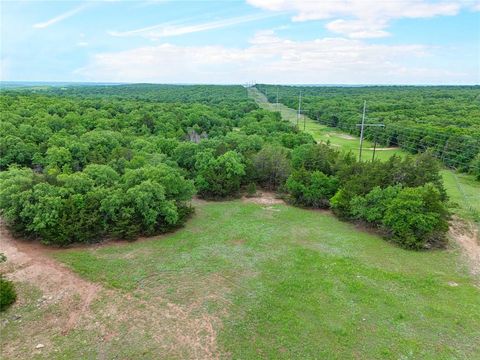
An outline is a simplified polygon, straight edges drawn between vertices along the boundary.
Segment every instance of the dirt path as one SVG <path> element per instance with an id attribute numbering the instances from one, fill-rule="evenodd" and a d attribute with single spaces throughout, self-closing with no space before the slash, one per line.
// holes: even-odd
<path id="1" fill-rule="evenodd" d="M 3 224 L 0 224 L 0 252 L 4 253 L 7 257 L 7 261 L 3 266 L 2 272 L 6 273 L 7 277 L 15 281 L 26 282 L 38 288 L 43 292 L 42 303 L 46 304 L 51 303 L 63 303 L 67 302 L 71 305 L 70 310 L 70 314 L 64 323 L 62 333 L 67 333 L 74 328 L 79 318 L 88 313 L 90 304 L 94 299 L 97 292 L 102 288 L 97 284 L 91 283 L 81 278 L 70 270 L 53 259 L 48 254 L 60 250 L 52 250 L 38 243 L 15 240 L 8 231 Z"/>
<path id="2" fill-rule="evenodd" d="M 17 284 L 19 295 L 13 311 L 0 325 L 5 326 L 10 322 L 16 322 L 20 328 L 21 336 L 2 343 L 0 357 L 7 359 L 28 359 L 33 354 L 49 356 L 55 352 L 64 350 L 56 348 L 54 338 L 59 335 L 75 337 L 75 331 L 94 331 L 100 335 L 94 341 L 84 343 L 100 349 L 99 358 L 107 358 L 119 352 L 118 346 L 120 339 L 127 348 L 132 340 L 132 346 L 144 347 L 144 339 L 124 339 L 123 329 L 131 329 L 136 335 L 152 331 L 155 346 L 165 354 L 175 359 L 181 355 L 197 359 L 217 359 L 221 355 L 217 343 L 217 330 L 221 325 L 219 317 L 210 315 L 205 309 L 206 303 L 223 298 L 228 289 L 221 278 L 198 279 L 193 285 L 190 276 L 175 278 L 174 283 L 180 282 L 179 288 L 187 287 L 208 289 L 184 303 L 175 302 L 155 280 L 142 289 L 127 293 L 110 289 L 83 279 L 52 257 L 57 252 L 66 251 L 62 249 L 53 249 L 35 242 L 29 242 L 14 238 L 0 222 L 0 251 L 7 256 L 7 262 L 1 265 L 0 271 Z M 22 284 L 26 284 L 41 291 L 41 298 L 32 298 Z M 34 307 L 35 318 L 27 319 L 22 309 Z M 143 300 L 143 294 L 151 300 Z M 95 302 L 95 307 L 90 306 Z"/>
<path id="3" fill-rule="evenodd" d="M 241 201 L 246 202 L 253 203 L 261 205 L 266 205 L 268 206 L 278 204 L 285 204 L 285 201 L 283 199 L 277 198 L 275 193 L 274 192 L 262 191 L 258 191 L 256 195 L 252 197 L 243 197 Z"/>
<path id="4" fill-rule="evenodd" d="M 397 147 L 377 148 L 379 147 L 375 148 L 372 147 L 365 149 L 368 150 L 374 151 L 372 150 L 379 151 L 390 151 L 399 150 L 399 148 Z"/>
<path id="5" fill-rule="evenodd" d="M 464 222 L 458 218 L 454 218 L 449 229 L 449 234 L 460 246 L 465 257 L 470 265 L 471 271 L 474 275 L 480 275 L 480 237 L 478 229 L 475 225 L 469 222 Z"/>

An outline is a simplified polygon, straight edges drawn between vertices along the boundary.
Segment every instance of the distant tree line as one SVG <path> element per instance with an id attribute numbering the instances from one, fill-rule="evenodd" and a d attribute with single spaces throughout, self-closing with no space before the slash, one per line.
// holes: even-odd
<path id="1" fill-rule="evenodd" d="M 304 207 L 330 208 L 341 218 L 354 221 L 362 221 L 380 229 L 386 236 L 406 248 L 419 249 L 443 244 L 447 226 L 448 214 L 445 207 L 446 196 L 439 175 L 438 162 L 427 152 L 415 158 L 393 158 L 386 162 L 359 163 L 352 154 L 338 152 L 325 144 L 316 144 L 312 137 L 281 118 L 280 114 L 258 109 L 241 87 L 219 87 L 220 91 L 205 86 L 208 96 L 201 96 L 202 87 L 171 87 L 173 103 L 154 101 L 155 88 L 140 86 L 129 91 L 116 87 L 104 89 L 91 87 L 40 92 L 26 91 L 4 91 L 0 96 L 2 117 L 0 125 L 0 203 L 1 215 L 14 232 L 51 244 L 66 245 L 76 242 L 91 242 L 110 237 L 133 239 L 140 235 L 151 235 L 168 231 L 182 224 L 192 211 L 190 200 L 194 194 L 207 199 L 234 198 L 246 188 L 253 192 L 257 186 L 282 193 L 293 204 Z M 159 99 L 166 90 L 159 86 Z M 110 95 L 119 90 L 121 95 Z"/>

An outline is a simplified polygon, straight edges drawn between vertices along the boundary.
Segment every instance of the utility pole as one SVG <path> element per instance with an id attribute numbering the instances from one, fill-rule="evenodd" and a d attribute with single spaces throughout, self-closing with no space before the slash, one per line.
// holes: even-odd
<path id="1" fill-rule="evenodd" d="M 366 100 L 364 100 L 363 112 L 361 126 L 360 142 L 359 157 L 359 161 L 361 161 L 362 157 L 363 140 L 364 130 L 365 119 L 366 107 Z"/>
<path id="2" fill-rule="evenodd" d="M 372 161 L 373 163 L 375 159 L 375 155 L 377 143 L 377 137 L 375 136 L 374 146 L 373 151 L 372 157 Z"/>
<path id="3" fill-rule="evenodd" d="M 360 141 L 359 156 L 359 161 L 363 160 L 362 159 L 363 142 L 364 136 L 364 130 L 365 126 L 382 127 L 386 126 L 385 125 L 380 123 L 374 124 L 365 124 L 366 112 L 366 101 L 365 99 L 363 109 L 362 120 L 361 124 L 356 125 L 361 127 Z M 374 147 L 373 160 L 375 155 L 376 147 L 376 137 L 375 139 L 375 143 Z"/>
<path id="4" fill-rule="evenodd" d="M 299 96 L 299 101 L 297 115 L 297 124 L 296 124 L 298 128 L 300 114 L 301 112 L 301 107 L 302 95 L 301 90 Z"/>

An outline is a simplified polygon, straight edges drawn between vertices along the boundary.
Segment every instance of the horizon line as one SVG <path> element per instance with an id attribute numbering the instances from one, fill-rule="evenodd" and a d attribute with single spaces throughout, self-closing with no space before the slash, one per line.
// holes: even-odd
<path id="1" fill-rule="evenodd" d="M 244 85 L 251 82 L 214 83 L 200 82 L 194 82 L 190 83 L 182 82 L 126 82 L 104 81 L 65 81 L 61 80 L 55 81 L 40 80 L 42 81 L 30 80 L 0 80 L 0 84 L 10 83 L 39 84 L 53 84 L 74 85 L 78 84 L 80 85 L 84 84 L 97 85 L 108 85 L 112 86 L 119 85 L 186 85 L 188 86 L 201 85 L 234 86 L 237 85 L 245 86 Z M 346 87 L 351 86 L 480 86 L 480 83 L 471 84 L 467 83 L 453 83 L 449 84 L 429 83 L 418 83 L 414 84 L 406 83 L 268 83 L 258 82 L 253 85 L 265 85 L 288 86 L 342 86 Z"/>

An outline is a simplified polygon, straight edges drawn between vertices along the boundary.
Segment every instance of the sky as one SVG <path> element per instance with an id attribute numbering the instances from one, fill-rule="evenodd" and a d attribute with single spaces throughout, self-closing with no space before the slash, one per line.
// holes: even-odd
<path id="1" fill-rule="evenodd" d="M 4 81 L 40 81 L 186 83 L 244 84 L 248 82 L 282 84 L 480 84 L 480 0 L 241 0 L 205 1 L 150 0 L 51 1 L 0 0 L 1 30 L 0 54 L 1 64 L 0 79 Z"/>

